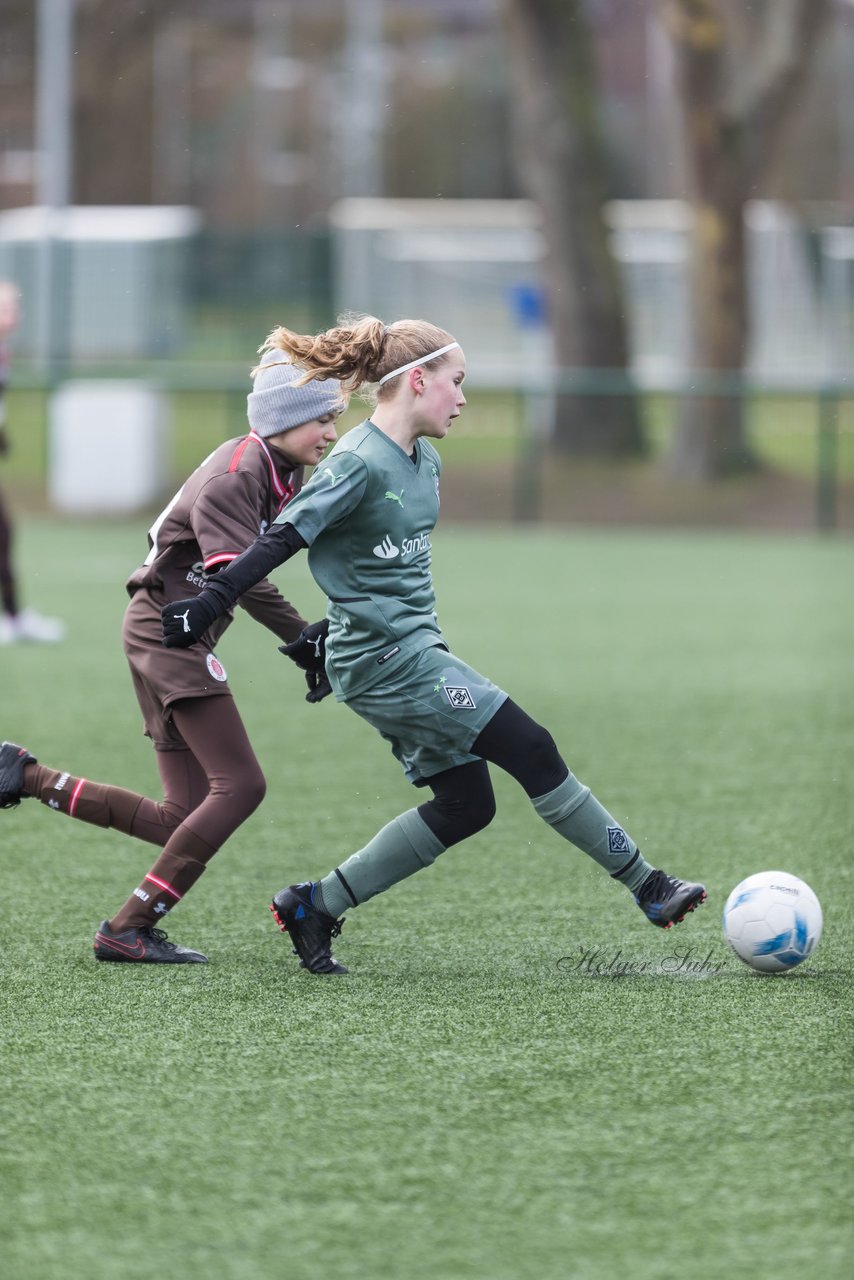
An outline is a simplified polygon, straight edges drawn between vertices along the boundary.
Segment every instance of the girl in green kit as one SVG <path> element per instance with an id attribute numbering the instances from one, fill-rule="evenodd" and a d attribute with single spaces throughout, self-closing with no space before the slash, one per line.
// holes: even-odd
<path id="1" fill-rule="evenodd" d="M 652 923 L 668 929 L 707 898 L 703 886 L 674 878 L 646 863 L 631 837 L 569 770 L 550 735 L 487 678 L 448 651 L 435 614 L 430 538 L 438 516 L 441 458 L 431 441 L 444 439 L 464 406 L 465 355 L 453 335 L 424 320 L 401 320 L 387 326 L 374 317 L 364 317 L 312 337 L 277 328 L 261 351 L 281 351 L 307 371 L 307 379 L 339 379 L 345 392 L 376 385 L 372 417 L 346 433 L 275 523 L 196 596 L 163 607 L 164 645 L 189 648 L 241 594 L 298 551 L 308 547 L 310 570 L 329 600 L 326 619 L 305 629 L 285 650 L 306 672 L 312 702 L 331 691 L 383 734 L 413 785 L 430 788 L 432 798 L 393 819 L 366 845 L 318 881 L 289 886 L 275 895 L 271 907 L 305 968 L 314 973 L 346 973 L 331 952 L 331 940 L 341 931 L 340 915 L 431 863 L 446 849 L 485 828 L 496 814 L 489 762 L 505 770 L 523 786 L 539 816 L 627 887 Z"/>

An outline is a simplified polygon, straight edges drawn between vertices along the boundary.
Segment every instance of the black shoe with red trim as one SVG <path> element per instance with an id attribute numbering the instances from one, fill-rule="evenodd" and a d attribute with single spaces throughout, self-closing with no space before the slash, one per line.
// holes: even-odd
<path id="1" fill-rule="evenodd" d="M 163 930 L 151 927 L 133 928 L 114 934 L 105 919 L 97 930 L 93 944 L 96 959 L 100 961 L 179 964 L 192 963 L 208 963 L 207 957 L 201 953 L 180 946 L 170 941 Z"/>
<path id="2" fill-rule="evenodd" d="M 38 762 L 25 748 L 13 743 L 4 741 L 0 747 L 0 808 L 10 808 L 19 805 L 23 791 L 23 771 L 26 764 Z"/>
<path id="3" fill-rule="evenodd" d="M 309 882 L 283 888 L 272 900 L 270 907 L 282 931 L 289 933 L 293 946 L 294 954 L 300 958 L 302 966 L 315 974 L 346 974 L 349 970 L 337 961 L 331 950 L 331 940 L 339 935 L 344 922 L 319 909 L 313 902 L 314 885 Z"/>
<path id="4" fill-rule="evenodd" d="M 668 929 L 682 921 L 688 913 L 692 912 L 708 898 L 703 884 L 685 882 L 670 876 L 662 870 L 653 870 L 644 881 L 635 897 L 637 903 L 651 922 L 661 928 Z"/>

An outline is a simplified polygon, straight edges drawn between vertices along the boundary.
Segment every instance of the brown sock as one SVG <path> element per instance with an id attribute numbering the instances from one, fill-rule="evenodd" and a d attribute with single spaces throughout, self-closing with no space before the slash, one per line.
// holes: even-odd
<path id="1" fill-rule="evenodd" d="M 24 787 L 27 795 L 34 797 L 51 809 L 96 826 L 113 829 L 163 847 L 186 815 L 186 810 L 165 804 L 160 805 L 146 797 L 121 788 L 80 778 L 37 764 L 30 764 L 24 768 Z"/>
<path id="2" fill-rule="evenodd" d="M 106 828 L 113 827 L 128 833 L 135 813 L 143 798 L 138 794 L 104 784 L 96 783 L 36 764 L 26 766 L 24 773 L 24 786 L 27 794 L 36 798 L 48 807 L 94 825 Z"/>
<path id="3" fill-rule="evenodd" d="M 182 825 L 172 837 L 152 868 L 109 924 L 112 933 L 118 933 L 130 928 L 141 928 L 161 925 L 165 916 L 201 876 L 216 850 Z"/>

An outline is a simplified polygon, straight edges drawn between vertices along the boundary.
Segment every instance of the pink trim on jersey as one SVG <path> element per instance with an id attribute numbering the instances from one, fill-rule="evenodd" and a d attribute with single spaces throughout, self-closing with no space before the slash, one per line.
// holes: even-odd
<path id="1" fill-rule="evenodd" d="M 252 430 L 244 441 L 244 445 L 250 441 L 257 443 L 260 446 L 266 457 L 269 465 L 274 492 L 279 499 L 285 499 L 289 491 L 292 496 L 293 490 L 292 484 L 287 487 L 283 486 L 278 474 L 275 463 L 264 440 Z"/>
<path id="2" fill-rule="evenodd" d="M 177 900 L 181 900 L 182 896 L 175 888 L 168 883 L 149 873 L 144 876 L 144 879 L 149 881 L 171 895 Z"/>
<path id="3" fill-rule="evenodd" d="M 67 812 L 69 817 L 75 816 L 76 807 L 83 787 L 87 780 L 81 778 L 77 783 L 71 795 Z"/>
<path id="4" fill-rule="evenodd" d="M 239 553 L 221 553 L 204 561 L 204 569 L 208 570 L 211 566 L 225 564 L 229 563 L 236 558 Z"/>
<path id="5" fill-rule="evenodd" d="M 247 436 L 240 441 L 235 450 L 230 461 L 228 470 L 231 474 L 238 469 L 239 463 L 245 451 L 251 436 Z"/>
<path id="6" fill-rule="evenodd" d="M 278 504 L 278 511 L 280 512 L 294 496 L 294 485 L 292 480 L 289 480 L 288 484 Z"/>
<path id="7" fill-rule="evenodd" d="M 292 480 L 288 481 L 287 485 L 283 485 L 268 447 L 262 438 L 252 430 L 237 445 L 231 457 L 228 469 L 229 473 L 234 473 L 238 468 L 244 453 L 250 443 L 255 443 L 261 448 L 268 462 L 273 489 L 278 501 L 279 513 L 294 495 L 294 485 Z M 203 563 L 205 571 L 213 567 L 231 563 L 240 553 L 220 553 L 207 559 Z"/>

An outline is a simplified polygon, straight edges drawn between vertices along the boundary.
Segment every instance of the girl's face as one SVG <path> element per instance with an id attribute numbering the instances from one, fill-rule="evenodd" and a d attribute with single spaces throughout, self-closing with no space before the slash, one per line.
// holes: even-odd
<path id="1" fill-rule="evenodd" d="M 271 445 L 296 464 L 314 466 L 322 459 L 329 445 L 337 439 L 336 415 L 328 414 L 266 439 L 266 444 Z"/>
<path id="2" fill-rule="evenodd" d="M 466 401 L 463 390 L 466 368 L 465 354 L 457 347 L 442 362 L 434 367 L 428 364 L 413 372 L 420 377 L 421 391 L 417 404 L 420 435 L 440 439 L 446 436 L 454 419 L 458 417 Z"/>

